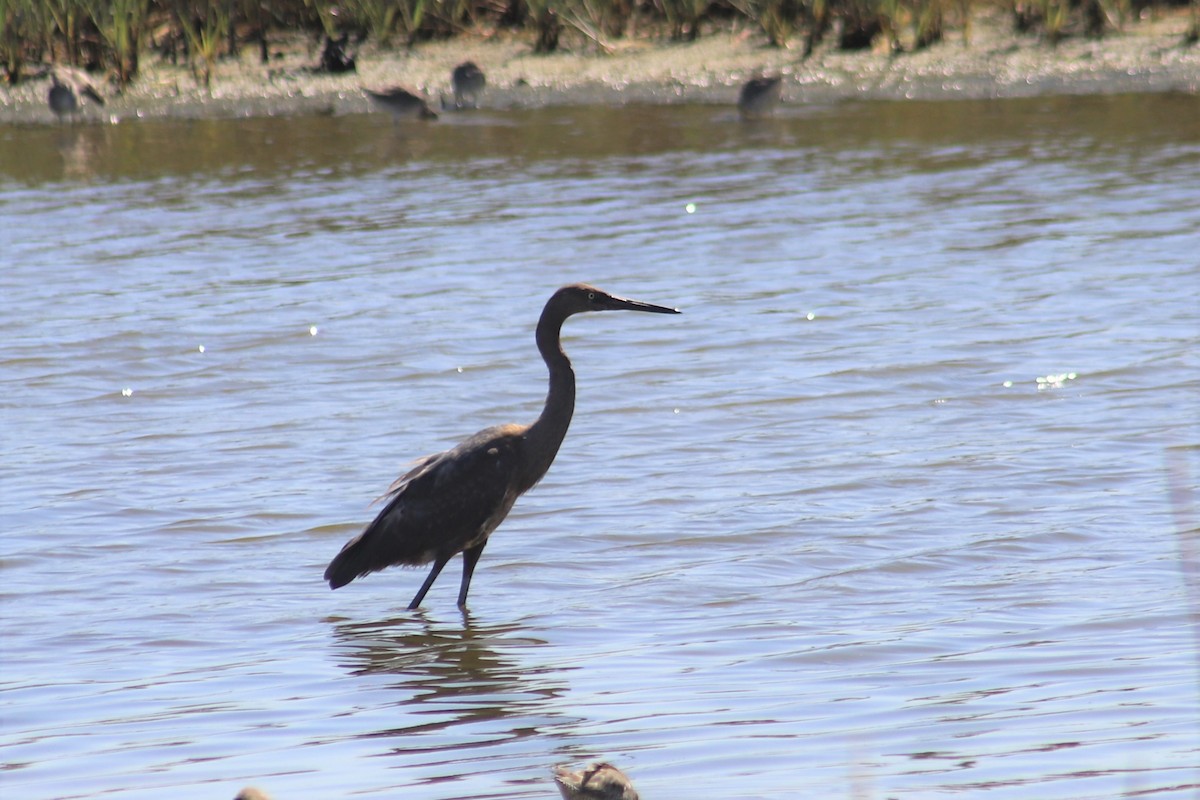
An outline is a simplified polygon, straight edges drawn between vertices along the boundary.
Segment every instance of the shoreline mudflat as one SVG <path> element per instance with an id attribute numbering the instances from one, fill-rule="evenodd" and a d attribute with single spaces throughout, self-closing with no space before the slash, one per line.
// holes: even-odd
<path id="1" fill-rule="evenodd" d="M 1108 93 L 1177 92 L 1200 95 L 1200 46 L 1183 43 L 1189 20 L 1185 11 L 1131 23 L 1099 40 L 1069 38 L 1052 47 L 1033 36 L 1014 34 L 1008 16 L 994 11 L 975 14 L 966 44 L 961 30 L 948 30 L 945 41 L 923 51 L 893 55 L 883 51 L 842 52 L 825 43 L 804 60 L 799 44 L 789 50 L 766 47 L 760 34 L 747 26 L 706 33 L 693 44 L 634 39 L 617 42 L 611 55 L 585 50 L 536 56 L 527 37 L 498 34 L 417 45 L 414 49 L 380 49 L 368 43 L 356 52 L 357 71 L 333 76 L 312 71 L 320 56 L 313 41 L 297 37 L 271 43 L 271 63 L 260 64 L 255 48 L 246 47 L 239 58 L 217 62 L 207 91 L 184 64 L 173 65 L 147 53 L 137 80 L 118 95 L 109 88 L 106 106 L 86 105 L 77 121 L 115 123 L 138 119 L 251 117 L 255 116 L 364 113 L 373 110 L 362 89 L 402 85 L 426 97 L 433 109 L 450 96 L 450 72 L 457 63 L 471 59 L 486 72 L 488 85 L 479 105 L 493 109 L 625 104 L 734 103 L 739 85 L 757 72 L 782 73 L 784 103 L 828 102 L 850 99 L 972 99 Z M 0 87 L 0 124 L 44 124 L 56 122 L 46 103 L 49 76 Z"/>

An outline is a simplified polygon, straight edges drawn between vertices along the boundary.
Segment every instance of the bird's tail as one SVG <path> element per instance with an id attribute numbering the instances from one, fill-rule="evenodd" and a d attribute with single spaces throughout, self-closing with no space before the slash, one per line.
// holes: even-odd
<path id="1" fill-rule="evenodd" d="M 378 519 L 360 534 L 348 542 L 330 563 L 323 575 L 333 589 L 338 589 L 358 578 L 394 565 L 416 566 L 427 563 L 435 558 L 433 551 L 419 550 L 396 546 L 404 544 L 403 540 L 391 534 L 386 515 L 382 515 L 383 523 Z"/>
<path id="2" fill-rule="evenodd" d="M 331 562 L 324 573 L 324 577 L 329 583 L 331 589 L 335 590 L 370 572 L 375 568 L 365 563 L 364 552 L 362 545 L 363 534 L 348 542 Z"/>
<path id="3" fill-rule="evenodd" d="M 345 545 L 330 563 L 324 574 L 332 589 L 337 589 L 362 576 L 397 565 L 418 566 L 431 562 L 440 552 L 437 541 L 430 541 L 428 536 L 415 536 L 401 524 L 404 517 L 395 507 L 398 494 L 403 490 L 402 486 L 393 490 L 390 503 L 363 532 L 349 541 Z M 419 470 L 419 465 L 406 478 Z"/>

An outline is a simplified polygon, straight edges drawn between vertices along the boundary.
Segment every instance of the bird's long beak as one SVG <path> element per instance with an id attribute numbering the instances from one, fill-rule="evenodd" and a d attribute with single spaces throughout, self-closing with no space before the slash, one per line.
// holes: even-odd
<path id="1" fill-rule="evenodd" d="M 661 306 L 634 300 L 627 299 L 613 296 L 609 296 L 611 303 L 608 308 L 611 310 L 630 310 L 655 313 L 677 314 L 681 313 L 679 309 Z"/>

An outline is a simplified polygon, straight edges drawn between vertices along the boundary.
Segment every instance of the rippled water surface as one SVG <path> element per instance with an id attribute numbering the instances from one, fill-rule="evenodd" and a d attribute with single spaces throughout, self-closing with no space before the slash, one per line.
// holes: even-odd
<path id="1" fill-rule="evenodd" d="M 383 116 L 0 129 L 0 358 L 3 662 L 0 702 L 0 789 L 8 797 L 228 798 L 251 782 L 279 797 L 553 798 L 550 766 L 604 757 L 629 771 L 644 798 L 1194 798 L 1200 790 L 1196 508 L 1200 323 L 1200 112 L 1194 98 L 1161 96 L 801 108 L 752 126 L 717 108 L 481 112 L 422 127 L 393 125 Z M 320 577 L 328 560 L 378 509 L 368 505 L 411 460 L 490 424 L 535 418 L 546 384 L 531 333 L 543 303 L 558 284 L 578 280 L 685 311 L 677 317 L 611 313 L 570 319 L 564 333 L 580 380 L 576 417 L 556 464 L 494 536 L 474 578 L 469 614 L 456 610 L 457 560 L 415 614 L 404 610 L 424 571 L 389 569 L 331 593 Z"/>

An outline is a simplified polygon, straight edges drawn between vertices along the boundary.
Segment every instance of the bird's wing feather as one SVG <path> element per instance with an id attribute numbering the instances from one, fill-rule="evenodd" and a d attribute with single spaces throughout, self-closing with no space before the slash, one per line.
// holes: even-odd
<path id="1" fill-rule="evenodd" d="M 516 478 L 522 458 L 523 428 L 514 425 L 488 428 L 446 452 L 427 457 L 394 484 L 387 504 L 360 535 L 348 543 L 330 565 L 325 577 L 337 586 L 364 574 L 397 564 L 417 565 L 448 556 L 474 545 L 494 529 L 509 511 L 518 494 Z"/>
<path id="2" fill-rule="evenodd" d="M 393 481 L 384 494 L 377 498 L 373 503 L 392 498 L 396 494 L 403 489 L 406 484 L 428 467 L 447 454 L 445 451 L 418 458 L 412 468 Z"/>

